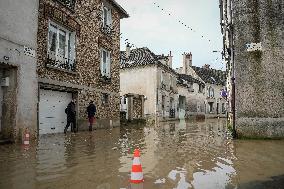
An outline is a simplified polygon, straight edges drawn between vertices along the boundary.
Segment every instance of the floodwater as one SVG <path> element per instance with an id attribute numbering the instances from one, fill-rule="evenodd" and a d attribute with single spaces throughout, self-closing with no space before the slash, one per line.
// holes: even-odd
<path id="1" fill-rule="evenodd" d="M 124 189 L 128 188 L 151 189 L 182 189 L 193 188 L 197 189 L 248 188 L 284 188 L 284 140 L 231 140 L 226 130 L 225 120 L 212 119 L 205 122 L 164 122 L 150 126 L 137 125 L 118 128 L 71 134 L 42 135 L 35 144 L 31 144 L 28 148 L 20 145 L 0 145 L 0 188 L 7 189 L 21 188 L 34 189 L 59 189 L 64 188 L 73 189 Z M 129 185 L 130 172 L 132 164 L 133 152 L 135 148 L 139 148 L 141 152 L 140 162 L 141 161 L 145 180 L 143 184 L 135 185 Z"/>

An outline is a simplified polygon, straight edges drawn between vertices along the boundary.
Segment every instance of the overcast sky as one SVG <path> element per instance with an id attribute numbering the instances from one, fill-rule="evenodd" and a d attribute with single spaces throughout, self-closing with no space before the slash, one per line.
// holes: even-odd
<path id="1" fill-rule="evenodd" d="M 182 56 L 183 52 L 192 52 L 193 56 L 193 65 L 197 66 L 201 66 L 205 64 L 210 64 L 212 68 L 221 69 L 225 70 L 225 66 L 223 65 L 220 52 L 214 54 L 212 50 L 222 50 L 222 38 L 220 29 L 219 0 L 137 0 L 117 0 L 118 3 L 129 13 L 130 17 L 126 19 L 121 19 L 121 31 L 122 35 L 121 42 L 121 50 L 125 50 L 125 39 L 129 39 L 129 43 L 134 43 L 138 48 L 143 47 L 147 47 L 156 54 L 167 54 L 172 51 L 174 68 L 182 66 Z M 193 31 L 187 28 L 187 27 L 193 28 Z M 179 21 L 183 22 L 184 24 L 179 23 Z M 160 8 L 157 7 L 158 4 Z M 164 11 L 161 10 L 162 7 Z"/>

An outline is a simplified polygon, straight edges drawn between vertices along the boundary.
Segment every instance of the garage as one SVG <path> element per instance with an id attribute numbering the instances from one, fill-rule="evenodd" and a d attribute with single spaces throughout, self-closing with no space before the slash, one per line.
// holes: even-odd
<path id="1" fill-rule="evenodd" d="M 67 122 L 66 118 L 65 109 L 70 101 L 72 100 L 72 93 L 57 91 L 52 90 L 40 89 L 40 93 L 39 112 L 39 134 L 64 133 L 63 132 Z M 70 131 L 70 126 L 69 129 Z"/>

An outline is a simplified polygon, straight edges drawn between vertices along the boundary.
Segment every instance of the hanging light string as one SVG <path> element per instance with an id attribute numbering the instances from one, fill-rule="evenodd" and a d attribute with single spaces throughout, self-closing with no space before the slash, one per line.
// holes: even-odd
<path id="1" fill-rule="evenodd" d="M 180 19 L 174 19 L 178 21 L 178 23 L 182 25 L 187 29 L 195 33 L 196 33 L 196 30 L 194 29 L 190 26 Z M 167 11 L 158 4 L 159 3 L 154 2 L 154 6 L 155 6 L 159 9 L 164 12 L 169 16 L 174 16 L 171 12 Z M 203 35 L 201 35 L 201 38 L 205 39 L 205 36 Z M 206 40 L 210 43 L 211 43 L 211 40 L 209 39 Z"/>
<path id="2" fill-rule="evenodd" d="M 130 45 L 128 46 L 136 48 L 138 47 L 127 38 L 123 37 L 123 33 L 120 33 L 120 39 L 124 40 L 124 44 L 126 45 Z"/>

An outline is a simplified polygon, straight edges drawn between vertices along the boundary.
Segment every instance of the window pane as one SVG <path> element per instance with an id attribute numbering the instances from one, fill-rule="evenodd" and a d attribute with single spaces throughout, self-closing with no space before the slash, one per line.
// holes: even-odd
<path id="1" fill-rule="evenodd" d="M 49 51 L 55 52 L 56 51 L 57 37 L 57 28 L 54 26 L 50 24 L 49 29 L 49 37 L 48 41 Z"/>
<path id="2" fill-rule="evenodd" d="M 106 61 L 107 56 L 107 52 L 103 50 L 103 63 L 106 63 L 107 59 Z"/>
<path id="3" fill-rule="evenodd" d="M 59 30 L 59 51 L 58 49 L 59 56 L 61 56 L 65 58 L 65 55 L 66 51 L 65 53 L 66 49 L 65 51 L 66 41 L 66 32 L 62 30 Z"/>

